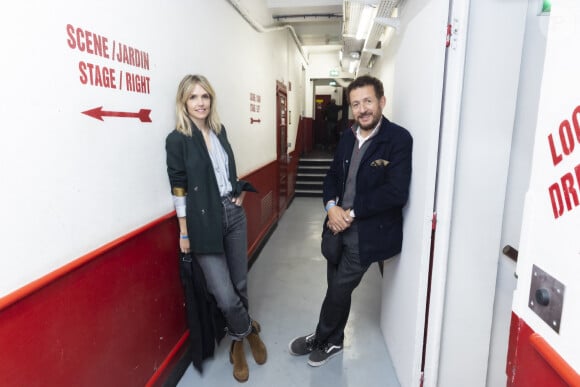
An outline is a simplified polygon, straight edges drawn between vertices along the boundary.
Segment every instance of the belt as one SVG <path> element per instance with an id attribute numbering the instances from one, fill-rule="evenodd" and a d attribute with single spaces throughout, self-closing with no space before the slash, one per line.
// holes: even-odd
<path id="1" fill-rule="evenodd" d="M 226 194 L 225 196 L 221 196 L 221 202 L 224 203 L 227 201 L 227 202 L 231 202 L 231 200 L 233 197 L 234 196 L 230 193 Z"/>

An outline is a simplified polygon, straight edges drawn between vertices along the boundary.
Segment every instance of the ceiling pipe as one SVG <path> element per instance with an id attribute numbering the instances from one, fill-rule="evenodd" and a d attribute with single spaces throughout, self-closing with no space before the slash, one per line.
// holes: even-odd
<path id="1" fill-rule="evenodd" d="M 259 23 L 252 18 L 248 11 L 242 8 L 240 4 L 240 0 L 227 0 L 245 20 L 257 31 L 261 33 L 279 31 L 279 30 L 288 29 L 303 59 L 308 66 L 309 63 L 305 53 L 303 50 L 302 45 L 296 33 L 294 28 L 290 25 L 284 25 L 272 27 L 264 27 Z"/>
<path id="2" fill-rule="evenodd" d="M 273 20 L 274 19 L 278 21 L 285 20 L 308 21 L 317 21 L 321 19 L 325 20 L 340 19 L 342 20 L 343 15 L 338 13 L 312 13 L 310 14 L 290 14 L 273 16 Z"/>

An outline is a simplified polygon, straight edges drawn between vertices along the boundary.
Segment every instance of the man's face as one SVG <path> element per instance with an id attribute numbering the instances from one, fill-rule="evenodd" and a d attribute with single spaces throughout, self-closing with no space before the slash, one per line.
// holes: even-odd
<path id="1" fill-rule="evenodd" d="M 351 90 L 349 97 L 350 104 L 354 118 L 357 123 L 362 130 L 372 130 L 379 122 L 382 116 L 382 111 L 386 103 L 386 99 L 383 95 L 379 100 L 376 96 L 373 85 L 367 85 L 362 87 Z"/>

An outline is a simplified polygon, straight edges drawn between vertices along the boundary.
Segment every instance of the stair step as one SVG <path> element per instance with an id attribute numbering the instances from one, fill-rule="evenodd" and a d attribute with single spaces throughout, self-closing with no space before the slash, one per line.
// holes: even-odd
<path id="1" fill-rule="evenodd" d="M 330 165 L 331 164 L 305 164 L 299 163 L 298 166 L 299 168 L 308 169 L 323 169 L 325 170 L 329 169 Z"/>
<path id="2" fill-rule="evenodd" d="M 303 191 L 316 191 L 322 193 L 322 184 L 317 185 L 315 184 L 302 184 L 296 183 L 296 186 L 295 184 L 294 188 L 297 192 L 298 190 Z"/>
<path id="3" fill-rule="evenodd" d="M 328 171 L 328 167 L 324 168 L 325 167 L 306 167 L 298 166 L 298 168 L 297 172 L 299 173 L 306 174 L 325 175 Z"/>
<path id="4" fill-rule="evenodd" d="M 304 174 L 300 173 L 298 174 L 297 175 L 297 181 L 318 181 L 322 183 L 324 179 L 325 175 L 323 174 Z"/>
<path id="5" fill-rule="evenodd" d="M 300 190 L 296 189 L 295 192 L 295 196 L 302 197 L 322 197 L 322 191 L 314 190 Z"/>
<path id="6" fill-rule="evenodd" d="M 298 160 L 302 163 L 309 164 L 329 164 L 333 161 L 332 160 L 331 158 L 300 158 L 300 160 Z"/>
<path id="7" fill-rule="evenodd" d="M 332 161 L 332 158 L 309 158 L 307 159 L 301 158 L 298 163 L 298 167 L 295 186 L 295 196 L 300 197 L 322 197 L 323 193 L 323 182 Z"/>

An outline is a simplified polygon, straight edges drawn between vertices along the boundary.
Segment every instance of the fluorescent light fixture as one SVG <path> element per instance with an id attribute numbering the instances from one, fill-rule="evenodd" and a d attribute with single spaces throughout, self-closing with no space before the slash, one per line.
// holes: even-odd
<path id="1" fill-rule="evenodd" d="M 374 14 L 375 8 L 370 6 L 365 6 L 361 14 L 359 21 L 357 32 L 355 38 L 358 40 L 366 39 L 369 32 L 371 26 L 374 21 Z"/>
<path id="2" fill-rule="evenodd" d="M 350 62 L 349 69 L 349 73 L 354 73 L 358 65 L 358 61 L 356 60 L 351 60 Z"/>

